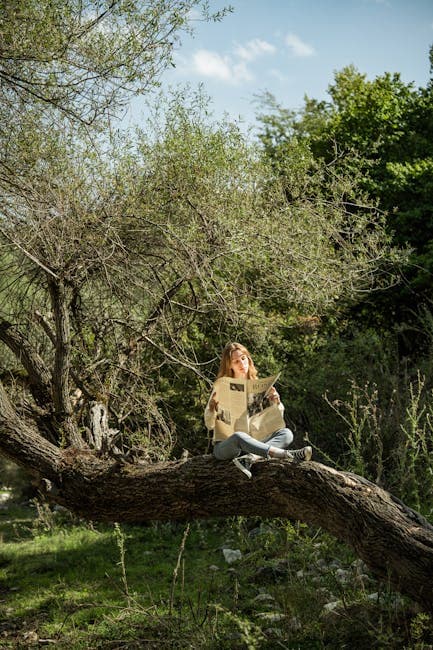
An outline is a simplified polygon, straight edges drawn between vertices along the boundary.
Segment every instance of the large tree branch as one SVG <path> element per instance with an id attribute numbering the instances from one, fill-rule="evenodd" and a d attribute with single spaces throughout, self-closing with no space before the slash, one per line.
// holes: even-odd
<path id="1" fill-rule="evenodd" d="M 236 515 L 291 518 L 322 527 L 352 547 L 378 578 L 389 582 L 393 587 L 422 604 L 424 608 L 433 611 L 433 527 L 422 517 L 381 488 L 359 476 L 335 470 L 313 461 L 297 464 L 275 459 L 254 463 L 252 480 L 243 477 L 231 462 L 217 461 L 210 456 L 195 457 L 189 460 L 151 464 L 124 464 L 112 459 L 98 457 L 94 452 L 70 447 L 62 452 L 18 419 L 0 383 L 0 451 L 39 475 L 41 485 L 52 500 L 65 506 L 85 518 L 97 521 L 140 522 L 155 520 L 183 520 Z"/>
<path id="2" fill-rule="evenodd" d="M 13 324 L 1 318 L 0 323 L 0 339 L 13 353 L 22 364 L 28 374 L 30 390 L 37 404 L 45 409 L 52 402 L 51 387 L 51 375 L 43 360 L 36 352 L 25 337 L 16 328 Z"/>
<path id="3" fill-rule="evenodd" d="M 244 478 L 232 463 L 219 462 L 208 456 L 194 458 L 184 462 L 173 462 L 145 466 L 119 465 L 82 454 L 68 462 L 61 474 L 61 487 L 56 499 L 86 518 L 119 521 L 180 520 L 235 515 L 294 518 L 325 529 L 352 547 L 377 577 L 390 582 L 398 590 L 408 595 L 429 609 L 433 609 L 433 527 L 418 514 L 405 506 L 386 491 L 358 476 L 337 471 L 315 462 L 296 464 L 275 460 L 255 463 L 252 481 Z M 85 485 L 91 485 L 92 489 L 83 489 Z"/>
<path id="4" fill-rule="evenodd" d="M 58 475 L 58 470 L 62 456 L 60 449 L 46 440 L 33 428 L 24 422 L 17 414 L 11 403 L 1 382 L 0 383 L 0 452 L 12 460 L 23 466 L 28 470 L 40 477 L 44 477 L 54 480 Z"/>
<path id="5" fill-rule="evenodd" d="M 46 334 L 55 349 L 57 345 L 55 333 L 52 328 L 46 317 L 37 309 L 34 313 L 35 320 L 40 324 L 43 330 Z M 83 379 L 71 368 L 70 370 L 70 374 L 73 380 L 77 386 L 86 396 L 88 398 L 92 400 L 94 396 L 93 392 L 86 386 Z M 89 372 L 89 369 L 86 370 Z"/>

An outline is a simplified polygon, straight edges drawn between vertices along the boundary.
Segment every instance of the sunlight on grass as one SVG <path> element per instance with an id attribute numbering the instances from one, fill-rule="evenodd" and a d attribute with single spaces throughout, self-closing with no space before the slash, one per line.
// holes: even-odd
<path id="1" fill-rule="evenodd" d="M 0 548 L 0 631 L 7 647 L 26 647 L 31 639 L 66 649 L 159 647 L 164 648 L 245 648 L 252 650 L 278 647 L 315 648 L 342 647 L 355 629 L 349 612 L 357 611 L 356 643 L 359 649 L 371 647 L 379 626 L 384 649 L 400 627 L 409 615 L 402 602 L 384 585 L 378 587 L 349 550 L 321 530 L 313 531 L 303 524 L 294 524 L 286 520 L 248 520 L 241 517 L 224 521 L 193 522 L 189 525 L 169 523 L 140 526 L 94 525 L 76 520 L 67 512 L 50 512 L 36 508 L 16 508 L 0 518 L 0 532 L 5 536 Z M 240 549 L 240 559 L 230 565 L 224 558 L 222 548 Z M 425 621 L 412 627 L 421 639 L 429 638 Z M 380 593 L 375 601 L 369 600 L 371 591 Z M 334 606 L 339 615 L 331 613 Z"/>

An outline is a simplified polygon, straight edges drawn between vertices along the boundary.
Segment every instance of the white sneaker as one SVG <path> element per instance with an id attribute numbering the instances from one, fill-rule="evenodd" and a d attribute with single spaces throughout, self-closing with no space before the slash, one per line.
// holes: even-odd
<path id="1" fill-rule="evenodd" d="M 233 459 L 233 462 L 239 470 L 243 472 L 248 478 L 252 479 L 252 474 L 250 470 L 253 463 L 258 457 L 252 454 L 247 454 L 245 455 L 239 456 Z"/>
<path id="2" fill-rule="evenodd" d="M 307 446 L 301 449 L 293 450 L 287 450 L 287 457 L 289 460 L 300 461 L 307 461 L 311 460 L 312 454 L 312 450 L 311 446 Z"/>

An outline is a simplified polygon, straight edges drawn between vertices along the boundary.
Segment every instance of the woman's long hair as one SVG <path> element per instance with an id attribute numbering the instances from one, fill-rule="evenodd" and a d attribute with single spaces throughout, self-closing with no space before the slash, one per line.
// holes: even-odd
<path id="1" fill-rule="evenodd" d="M 238 350 L 247 356 L 249 361 L 249 368 L 247 378 L 250 379 L 257 379 L 257 371 L 255 367 L 251 356 L 247 348 L 238 342 L 229 342 L 224 348 L 222 353 L 219 370 L 216 378 L 225 377 L 233 377 L 233 371 L 231 368 L 231 357 L 234 351 Z"/>

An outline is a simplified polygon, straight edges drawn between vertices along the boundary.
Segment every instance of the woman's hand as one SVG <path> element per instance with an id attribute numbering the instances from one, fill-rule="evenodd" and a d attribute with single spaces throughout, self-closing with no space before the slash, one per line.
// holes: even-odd
<path id="1" fill-rule="evenodd" d="M 280 397 L 274 386 L 273 386 L 269 389 L 268 394 L 269 401 L 275 404 L 279 404 L 280 402 Z"/>
<path id="2" fill-rule="evenodd" d="M 209 402 L 209 407 L 211 411 L 215 411 L 215 413 L 218 409 L 219 401 L 216 400 L 216 392 L 214 392 Z"/>

